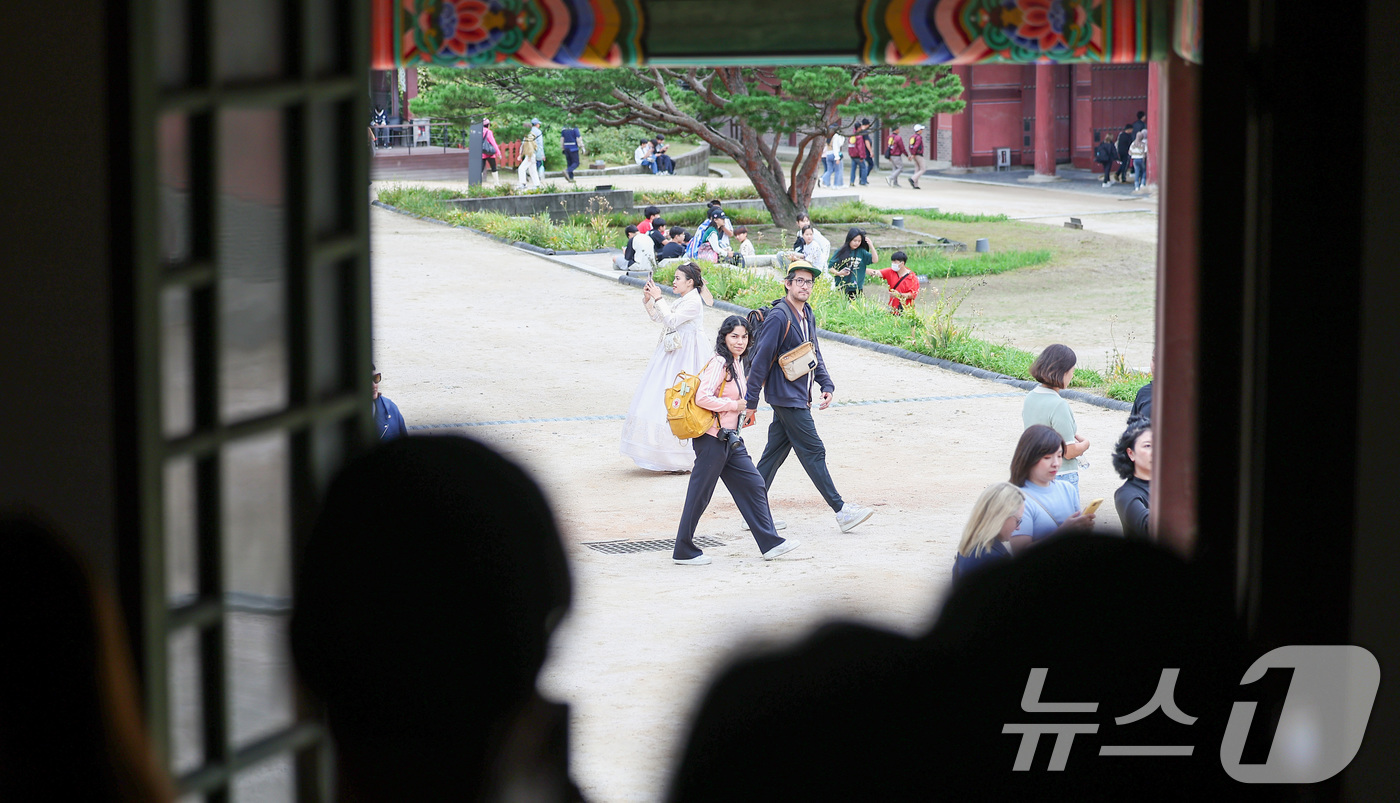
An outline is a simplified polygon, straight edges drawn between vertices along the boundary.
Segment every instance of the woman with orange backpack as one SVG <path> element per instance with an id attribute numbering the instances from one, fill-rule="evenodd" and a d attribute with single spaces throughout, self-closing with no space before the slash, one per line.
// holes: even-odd
<path id="1" fill-rule="evenodd" d="M 764 559 L 769 561 L 800 546 L 797 540 L 779 538 L 774 527 L 764 481 L 746 450 L 740 432 L 740 414 L 744 411 L 747 379 L 742 369 L 742 358 L 750 343 L 747 320 L 732 314 L 720 326 L 715 345 L 715 353 L 700 372 L 695 404 L 714 413 L 715 421 L 708 431 L 690 440 L 695 458 L 673 552 L 673 562 L 682 565 L 707 565 L 712 560 L 694 545 L 693 538 L 699 520 L 708 506 L 717 482 L 723 480 L 750 529 Z"/>

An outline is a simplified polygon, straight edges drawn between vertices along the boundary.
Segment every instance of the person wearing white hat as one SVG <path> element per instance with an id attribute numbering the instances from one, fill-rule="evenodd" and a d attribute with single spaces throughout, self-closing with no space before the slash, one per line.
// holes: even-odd
<path id="1" fill-rule="evenodd" d="M 926 171 L 923 133 L 925 126 L 917 123 L 913 128 L 913 135 L 908 143 L 908 148 L 914 162 L 915 168 L 913 175 L 909 179 L 910 185 L 916 189 L 920 189 L 919 180 Z"/>
<path id="2" fill-rule="evenodd" d="M 532 127 L 531 134 L 536 140 L 535 160 L 536 162 L 536 173 L 541 181 L 544 176 L 545 150 L 545 141 L 542 129 L 541 121 L 537 118 L 532 118 L 531 123 Z"/>

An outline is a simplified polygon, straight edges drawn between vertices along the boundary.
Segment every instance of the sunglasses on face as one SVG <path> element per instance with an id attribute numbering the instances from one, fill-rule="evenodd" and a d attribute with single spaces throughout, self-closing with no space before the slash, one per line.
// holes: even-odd
<path id="1" fill-rule="evenodd" d="M 380 383 L 382 378 L 382 373 L 378 372 L 372 373 L 372 383 L 376 384 Z"/>

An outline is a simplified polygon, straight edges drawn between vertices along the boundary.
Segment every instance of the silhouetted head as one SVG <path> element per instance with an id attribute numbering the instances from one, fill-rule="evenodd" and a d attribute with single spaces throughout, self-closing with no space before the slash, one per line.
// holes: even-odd
<path id="1" fill-rule="evenodd" d="M 326 704 L 331 729 L 338 739 L 427 742 L 486 733 L 531 695 L 551 631 L 570 603 L 570 576 L 554 519 L 541 490 L 518 466 L 478 442 L 456 436 L 415 436 L 389 442 L 348 463 L 331 485 L 297 570 L 297 603 L 291 624 L 291 646 L 297 669 L 307 688 Z"/>
<path id="2" fill-rule="evenodd" d="M 0 800 L 162 801 L 173 798 L 167 779 L 158 771 L 141 726 L 132 666 L 116 604 L 106 588 L 95 583 L 79 560 L 49 530 L 28 521 L 0 520 L 0 640 L 5 657 L 0 663 Z"/>

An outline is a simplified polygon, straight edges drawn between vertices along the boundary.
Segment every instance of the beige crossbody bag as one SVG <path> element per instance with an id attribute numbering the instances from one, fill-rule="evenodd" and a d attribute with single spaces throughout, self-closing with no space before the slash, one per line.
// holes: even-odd
<path id="1" fill-rule="evenodd" d="M 786 379 L 792 382 L 805 376 L 816 368 L 818 363 L 814 346 L 812 340 L 807 340 L 796 347 L 779 356 L 778 363 Z"/>

